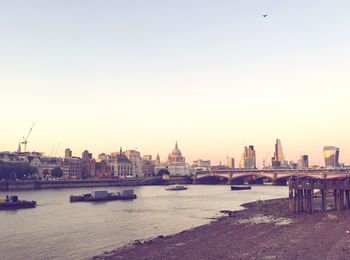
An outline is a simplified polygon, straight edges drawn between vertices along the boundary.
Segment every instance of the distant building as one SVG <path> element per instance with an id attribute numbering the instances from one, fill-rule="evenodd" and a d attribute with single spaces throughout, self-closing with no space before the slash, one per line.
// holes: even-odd
<path id="1" fill-rule="evenodd" d="M 251 146 L 246 147 L 248 146 L 245 147 L 244 154 L 245 168 L 254 169 L 256 169 L 256 153 L 253 145 L 249 145 Z"/>
<path id="2" fill-rule="evenodd" d="M 211 161 L 209 160 L 205 160 L 200 159 L 193 161 L 192 167 L 193 165 L 193 167 L 197 167 L 210 168 L 211 166 Z"/>
<path id="3" fill-rule="evenodd" d="M 239 164 L 239 168 L 245 168 L 245 153 L 243 152 L 241 156 Z"/>
<path id="4" fill-rule="evenodd" d="M 148 161 L 152 161 L 152 155 L 143 155 L 142 160 Z"/>
<path id="5" fill-rule="evenodd" d="M 108 178 L 112 177 L 114 173 L 113 172 L 113 165 L 110 165 L 107 160 L 103 160 L 103 161 L 96 162 L 95 167 L 95 177 L 100 178 Z"/>
<path id="6" fill-rule="evenodd" d="M 231 157 L 227 157 L 226 167 L 227 166 L 229 168 L 235 168 L 235 159 Z"/>
<path id="7" fill-rule="evenodd" d="M 159 154 L 157 154 L 155 163 L 158 167 L 161 163 Z"/>
<path id="8" fill-rule="evenodd" d="M 285 160 L 284 154 L 283 153 L 281 141 L 280 139 L 276 139 L 274 155 L 274 157 L 272 157 L 272 167 L 275 168 L 279 168 L 283 167 L 288 166 L 288 164 Z"/>
<path id="9" fill-rule="evenodd" d="M 64 178 L 73 179 L 81 179 L 82 177 L 82 161 L 80 158 L 76 157 L 67 157 L 63 159 L 63 176 Z"/>
<path id="10" fill-rule="evenodd" d="M 332 146 L 325 146 L 323 149 L 325 161 L 325 167 L 328 168 L 334 168 L 339 167 L 339 148 Z"/>
<path id="11" fill-rule="evenodd" d="M 193 168 L 189 165 L 185 163 L 185 158 L 178 147 L 177 141 L 175 145 L 175 146 L 171 153 L 168 156 L 166 163 L 162 163 L 161 164 L 159 155 L 157 155 L 156 162 L 155 173 L 157 174 L 160 170 L 165 169 L 173 176 L 175 175 L 180 176 L 185 176 L 189 175 L 193 173 Z"/>
<path id="12" fill-rule="evenodd" d="M 72 150 L 71 152 L 70 148 L 66 148 L 68 149 L 65 149 L 65 158 L 71 158 L 72 156 Z"/>
<path id="13" fill-rule="evenodd" d="M 153 161 L 151 160 L 142 160 L 142 175 L 145 176 L 150 176 L 155 174 L 155 165 Z"/>
<path id="14" fill-rule="evenodd" d="M 177 142 L 176 141 L 175 147 L 172 151 L 170 155 L 169 153 L 167 164 L 170 165 L 185 165 L 185 157 L 183 157 L 181 152 L 178 146 Z"/>
<path id="15" fill-rule="evenodd" d="M 85 150 L 82 154 L 82 159 L 85 160 L 92 159 L 93 158 L 92 153 L 91 153 L 87 150 Z"/>
<path id="16" fill-rule="evenodd" d="M 51 173 L 54 168 L 59 167 L 61 168 L 63 166 L 63 162 L 62 158 L 54 157 L 43 157 L 40 159 L 41 163 L 40 169 L 41 175 L 45 172 L 47 172 L 51 177 Z"/>
<path id="17" fill-rule="evenodd" d="M 122 148 L 120 148 L 120 152 L 118 153 L 112 153 L 111 158 L 110 165 L 112 166 L 113 172 L 113 176 L 116 176 L 124 178 L 133 177 L 133 164 L 122 151 Z"/>
<path id="18" fill-rule="evenodd" d="M 142 159 L 139 152 L 135 150 L 126 150 L 124 153 L 124 154 L 132 163 L 132 176 L 135 177 L 139 177 L 143 176 L 142 167 Z"/>
<path id="19" fill-rule="evenodd" d="M 309 160 L 308 155 L 301 155 L 301 156 L 298 162 L 298 168 L 308 168 L 309 166 Z"/>

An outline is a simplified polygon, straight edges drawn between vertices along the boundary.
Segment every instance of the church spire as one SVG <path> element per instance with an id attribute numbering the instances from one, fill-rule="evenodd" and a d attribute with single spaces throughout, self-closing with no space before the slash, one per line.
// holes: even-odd
<path id="1" fill-rule="evenodd" d="M 17 151 L 19 154 L 21 151 L 21 142 L 19 140 L 19 143 Z"/>
<path id="2" fill-rule="evenodd" d="M 178 145 L 176 140 L 175 149 L 178 149 Z"/>

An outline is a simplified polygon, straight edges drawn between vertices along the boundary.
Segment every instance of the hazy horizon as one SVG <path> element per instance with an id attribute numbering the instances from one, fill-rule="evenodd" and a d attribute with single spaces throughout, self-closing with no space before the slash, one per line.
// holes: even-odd
<path id="1" fill-rule="evenodd" d="M 1 121 L 2 119 L 0 150 L 16 151 L 20 139 L 27 134 L 32 123 L 36 122 L 27 149 L 48 153 L 60 143 L 59 156 L 63 156 L 65 148 L 70 147 L 76 156 L 86 149 L 96 156 L 102 152 L 108 153 L 122 149 L 136 149 L 143 154 L 159 154 L 164 161 L 177 142 L 188 163 L 198 159 L 210 159 L 213 164 L 226 161 L 226 156 L 234 157 L 237 166 L 244 146 L 253 145 L 257 152 L 257 163 L 261 168 L 263 158 L 273 156 L 275 138 L 281 139 L 286 159 L 296 161 L 303 154 L 309 154 L 310 164 L 324 165 L 322 147 L 330 144 L 340 148 L 340 161 L 350 165 L 350 129 L 348 109 L 350 75 L 346 72 L 350 66 L 350 17 L 348 13 L 350 2 L 344 1 L 164 1 L 3 1 L 0 5 L 0 31 L 2 38 L 0 51 Z"/>

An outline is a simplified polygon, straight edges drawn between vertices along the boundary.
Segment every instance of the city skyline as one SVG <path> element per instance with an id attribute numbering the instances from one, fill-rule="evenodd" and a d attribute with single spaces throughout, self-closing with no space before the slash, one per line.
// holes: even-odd
<path id="1" fill-rule="evenodd" d="M 0 66 L 1 73 L 0 84 L 2 90 L 1 115 L 2 126 L 1 131 L 0 150 L 16 150 L 18 143 L 27 133 L 32 122 L 36 122 L 27 149 L 50 153 L 53 147 L 61 144 L 58 153 L 62 155 L 65 148 L 69 147 L 77 154 L 86 149 L 94 153 L 118 151 L 119 146 L 131 149 L 137 147 L 140 152 L 165 157 L 177 139 L 187 160 L 210 159 L 214 163 L 225 162 L 227 156 L 236 158 L 236 165 L 245 146 L 253 144 L 257 152 L 257 166 L 261 166 L 264 158 L 274 156 L 273 140 L 280 138 L 283 142 L 283 151 L 287 160 L 297 161 L 301 154 L 309 154 L 310 164 L 324 165 L 322 147 L 330 144 L 341 148 L 340 161 L 350 165 L 350 128 L 347 102 L 350 97 L 348 69 L 350 65 L 349 45 L 350 41 L 350 21 L 347 11 L 350 5 L 347 1 L 318 2 L 232 1 L 211 2 L 181 1 L 164 4 L 160 1 L 108 2 L 100 4 L 95 1 L 62 1 L 58 3 L 39 1 L 34 5 L 27 1 L 1 3 L 0 16 L 2 42 Z"/>
<path id="2" fill-rule="evenodd" d="M 303 160 L 302 156 L 308 156 L 307 161 L 309 166 L 326 166 L 325 159 L 326 155 L 324 151 L 328 148 L 334 148 L 336 147 L 330 146 L 323 146 L 322 149 L 322 161 L 319 163 L 313 163 L 313 160 L 309 165 L 309 160 L 310 154 L 299 154 L 298 158 L 289 158 L 281 157 L 286 160 L 284 162 L 287 164 L 283 166 L 283 164 L 274 165 L 275 160 L 275 156 L 271 156 L 272 153 L 266 153 L 259 162 L 256 155 L 256 150 L 254 149 L 254 145 L 247 145 L 249 146 L 244 146 L 244 150 L 241 156 L 230 157 L 226 154 L 226 160 L 221 160 L 215 161 L 210 158 L 203 157 L 199 156 L 200 157 L 194 159 L 190 158 L 187 162 L 189 164 L 196 164 L 196 160 L 207 160 L 211 161 L 212 165 L 226 165 L 228 158 L 239 161 L 237 168 L 262 168 L 266 166 L 278 168 L 288 166 L 289 162 L 297 163 L 301 160 Z M 88 152 L 90 156 L 97 159 L 99 155 L 106 154 L 118 154 L 124 148 L 121 146 L 118 147 L 119 150 L 108 151 L 104 151 L 96 153 L 88 149 L 84 149 L 80 151 L 74 151 L 69 147 L 61 148 L 61 143 L 59 143 L 58 146 L 59 147 L 53 146 L 50 153 L 46 153 L 41 151 L 35 150 L 31 151 L 27 149 L 27 152 L 36 152 L 43 153 L 46 157 L 78 157 L 83 158 L 85 153 Z M 127 151 L 133 150 L 139 152 L 141 156 L 151 156 L 155 159 L 159 156 L 161 162 L 167 162 L 171 153 L 169 148 L 167 153 L 162 154 L 158 152 L 154 154 L 141 151 L 136 147 L 135 148 L 125 147 Z M 278 149 L 282 150 L 281 143 L 281 139 L 276 139 L 275 138 L 276 142 L 274 146 L 275 151 L 276 151 L 278 143 Z M 23 153 L 23 147 L 26 146 L 22 143 L 20 141 L 17 148 Z M 339 148 L 335 149 L 338 149 L 337 161 L 342 164 L 347 165 L 343 161 L 339 160 Z M 175 145 L 176 150 L 179 144 L 176 140 Z M 254 158 L 252 162 L 248 162 L 248 158 Z M 4 151 L 13 152 L 16 150 L 1 150 Z M 63 149 L 62 154 L 58 152 Z M 252 153 L 247 151 L 254 151 Z M 67 156 L 67 150 L 69 155 Z M 276 154 L 274 151 L 272 154 Z"/>

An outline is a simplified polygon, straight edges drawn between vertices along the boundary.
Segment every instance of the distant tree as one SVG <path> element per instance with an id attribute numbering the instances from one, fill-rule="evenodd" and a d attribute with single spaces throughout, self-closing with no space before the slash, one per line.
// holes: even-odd
<path id="1" fill-rule="evenodd" d="M 61 178 L 63 175 L 63 170 L 59 167 L 55 167 L 51 172 L 51 176 L 57 178 Z"/>
<path id="2" fill-rule="evenodd" d="M 49 172 L 46 168 L 43 172 L 43 176 L 45 177 L 51 174 Z"/>
<path id="3" fill-rule="evenodd" d="M 170 175 L 170 172 L 166 169 L 162 169 L 158 172 L 157 176 Z"/>

